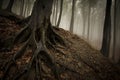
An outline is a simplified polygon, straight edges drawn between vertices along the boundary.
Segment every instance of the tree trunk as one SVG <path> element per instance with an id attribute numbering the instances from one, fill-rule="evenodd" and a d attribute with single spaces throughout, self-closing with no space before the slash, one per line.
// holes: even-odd
<path id="1" fill-rule="evenodd" d="M 11 12 L 14 1 L 15 0 L 10 0 L 8 5 L 6 9 L 6 10 Z"/>
<path id="2" fill-rule="evenodd" d="M 20 15 L 23 16 L 24 6 L 24 0 L 21 0 L 21 4 L 20 11 Z"/>
<path id="3" fill-rule="evenodd" d="M 21 30 L 17 36 L 15 38 L 13 43 L 15 43 L 13 44 L 20 42 L 18 43 L 23 43 L 23 47 L 15 54 L 13 55 L 12 59 L 11 59 L 7 62 L 3 68 L 4 75 L 2 79 L 2 80 L 6 80 L 7 73 L 11 73 L 9 71 L 9 69 L 15 65 L 12 64 L 15 64 L 16 60 L 17 60 L 23 57 L 25 52 L 28 51 L 28 47 L 33 50 L 32 51 L 33 55 L 32 54 L 30 61 L 26 64 L 24 69 L 17 74 L 15 75 L 17 76 L 12 76 L 10 80 L 17 80 L 21 77 L 22 77 L 26 74 L 30 73 L 31 75 L 30 70 L 35 70 L 35 75 L 34 79 L 38 80 L 42 80 L 45 72 L 43 68 L 44 67 L 41 63 L 41 60 L 44 59 L 42 62 L 48 66 L 50 68 L 54 75 L 56 79 L 60 80 L 59 77 L 57 66 L 55 61 L 51 54 L 51 53 L 47 50 L 51 48 L 55 50 L 53 51 L 60 51 L 54 46 L 57 46 L 57 44 L 61 44 L 61 45 L 65 46 L 65 44 L 63 38 L 59 35 L 57 34 L 53 28 L 53 27 L 50 22 L 50 16 L 52 12 L 52 6 L 53 0 L 36 0 L 36 2 L 34 4 L 33 10 L 29 21 L 27 26 Z M 27 76 L 28 80 L 29 80 L 30 75 Z"/>
<path id="4" fill-rule="evenodd" d="M 0 9 L 2 9 L 3 0 L 0 0 Z"/>
<path id="5" fill-rule="evenodd" d="M 113 4 L 114 2 L 114 8 L 113 12 L 114 10 L 113 15 L 114 13 L 113 18 L 113 43 L 112 48 L 113 46 L 113 50 L 111 58 L 114 60 L 115 60 L 114 57 L 115 59 L 115 54 L 116 50 L 115 52 L 116 48 L 116 11 L 117 7 L 116 4 L 117 4 L 116 0 L 114 0 Z M 111 55 L 110 53 L 109 55 Z"/>
<path id="6" fill-rule="evenodd" d="M 53 0 L 53 8 L 52 19 L 53 24 L 55 24 L 55 6 L 56 0 Z"/>
<path id="7" fill-rule="evenodd" d="M 74 20 L 74 16 L 75 4 L 75 0 L 73 0 L 72 3 L 72 12 L 70 25 L 70 31 L 73 32 Z"/>
<path id="8" fill-rule="evenodd" d="M 90 27 L 90 21 L 91 9 L 91 5 L 90 7 L 91 3 L 89 0 L 88 7 L 88 25 L 87 34 L 87 38 L 89 41 L 89 37 L 90 31 L 89 33 L 90 29 L 89 31 Z"/>
<path id="9" fill-rule="evenodd" d="M 118 0 L 114 0 L 114 16 L 113 14 L 114 18 L 114 27 L 113 40 L 113 54 L 112 58 L 116 64 L 117 63 L 120 62 L 120 44 L 119 39 L 120 41 L 120 34 L 119 36 L 120 32 L 120 14 L 119 16 L 120 10 L 120 1 Z"/>
<path id="10" fill-rule="evenodd" d="M 111 8 L 112 0 L 107 0 L 106 9 L 105 21 L 104 25 L 103 36 L 103 40 L 101 52 L 104 54 L 102 55 L 108 56 L 109 52 L 110 43 L 111 35 Z"/>
<path id="11" fill-rule="evenodd" d="M 63 0 L 61 0 L 60 7 L 60 11 L 58 20 L 57 27 L 59 27 L 62 15 L 63 7 Z"/>
<path id="12" fill-rule="evenodd" d="M 57 20 L 58 8 L 58 0 L 56 0 L 56 7 L 55 18 L 55 27 L 57 24 Z"/>
<path id="13" fill-rule="evenodd" d="M 82 4 L 83 6 L 81 9 L 83 22 L 83 30 L 82 35 L 85 36 L 86 28 L 86 21 L 87 17 L 86 6 L 85 4 Z"/>

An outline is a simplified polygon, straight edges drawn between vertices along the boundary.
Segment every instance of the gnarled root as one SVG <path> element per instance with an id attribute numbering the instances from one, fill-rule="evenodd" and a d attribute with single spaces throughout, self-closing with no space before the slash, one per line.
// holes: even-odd
<path id="1" fill-rule="evenodd" d="M 17 74 L 12 76 L 11 80 L 17 80 L 24 76 L 25 75 L 27 75 L 26 79 L 27 79 L 32 69 L 33 70 L 35 71 L 34 75 L 35 73 L 35 80 L 42 80 L 43 77 L 46 72 L 44 71 L 46 70 L 42 68 L 44 67 L 42 63 L 45 63 L 51 70 L 54 74 L 55 75 L 54 77 L 59 80 L 60 79 L 59 74 L 58 68 L 54 59 L 52 55 L 48 50 L 50 47 L 56 51 L 57 51 L 63 54 L 60 50 L 56 49 L 55 47 L 57 44 L 58 43 L 64 46 L 65 46 L 65 43 L 62 37 L 61 37 L 54 31 L 52 27 L 49 27 L 47 30 L 47 31 L 36 29 L 38 28 L 34 27 L 34 30 L 30 30 L 32 29 L 28 27 L 30 26 L 27 26 L 21 30 L 19 34 L 18 34 L 14 40 L 14 43 L 20 42 L 21 43 L 22 41 L 23 45 L 22 48 L 15 54 L 13 56 L 3 67 L 2 70 L 4 74 L 5 75 L 0 78 L 4 80 L 7 78 L 5 77 L 10 77 L 7 74 L 12 66 L 15 66 L 12 64 L 15 64 L 17 68 L 18 67 L 17 64 L 16 65 L 18 59 L 22 58 L 23 55 L 24 57 L 25 52 L 29 49 L 27 48 L 31 48 L 32 50 L 33 55 L 32 55 L 30 60 L 29 61 L 22 70 L 18 70 Z M 51 26 L 50 24 L 49 26 Z"/>

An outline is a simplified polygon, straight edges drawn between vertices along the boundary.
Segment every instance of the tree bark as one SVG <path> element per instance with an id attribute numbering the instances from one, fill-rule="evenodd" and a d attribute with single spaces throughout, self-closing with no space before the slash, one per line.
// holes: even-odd
<path id="1" fill-rule="evenodd" d="M 107 0 L 106 9 L 105 20 L 103 34 L 103 41 L 101 51 L 103 54 L 103 55 L 108 56 L 109 52 L 110 45 L 111 33 L 111 8 L 112 0 Z"/>
<path id="2" fill-rule="evenodd" d="M 61 0 L 60 7 L 60 11 L 57 24 L 57 27 L 59 27 L 62 15 L 63 7 L 63 0 Z"/>
<path id="3" fill-rule="evenodd" d="M 83 25 L 83 30 L 82 35 L 85 36 L 86 28 L 86 26 L 87 14 L 86 10 L 87 8 L 85 4 L 86 3 L 82 4 L 81 12 L 82 12 Z"/>

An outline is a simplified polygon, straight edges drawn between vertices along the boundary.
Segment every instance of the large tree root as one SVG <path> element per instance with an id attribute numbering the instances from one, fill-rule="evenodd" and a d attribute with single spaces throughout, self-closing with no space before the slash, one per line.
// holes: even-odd
<path id="1" fill-rule="evenodd" d="M 25 17 L 20 16 L 6 10 L 0 10 L 0 16 L 1 16 L 5 17 L 11 20 L 14 20 L 16 22 L 20 21 Z"/>
<path id="2" fill-rule="evenodd" d="M 15 65 L 16 69 L 18 67 L 17 64 L 16 65 L 18 59 L 22 58 L 22 57 L 28 49 L 29 48 L 33 49 L 32 50 L 33 55 L 32 55 L 30 60 L 21 71 L 20 73 L 18 69 L 18 71 L 16 75 L 13 75 L 12 80 L 18 80 L 18 79 L 26 74 L 29 74 L 32 68 L 33 69 L 35 70 L 35 80 L 42 80 L 43 75 L 44 77 L 45 72 L 42 65 L 42 62 L 46 63 L 54 74 L 55 75 L 54 77 L 59 80 L 60 78 L 58 68 L 54 59 L 50 52 L 47 50 L 50 48 L 54 49 L 54 50 L 63 54 L 64 54 L 64 53 L 57 49 L 56 50 L 56 45 L 59 44 L 65 46 L 66 46 L 64 41 L 63 38 L 58 35 L 51 26 L 52 25 L 48 25 L 50 26 L 47 30 L 47 31 L 42 30 L 38 29 L 35 26 L 33 31 L 32 29 L 31 31 L 31 29 L 28 24 L 28 26 L 27 26 L 21 30 L 15 38 L 14 41 L 14 43 L 22 42 L 23 44 L 22 48 L 15 54 L 13 56 L 3 67 L 2 70 L 4 74 L 1 78 L 1 79 L 6 80 L 6 76 L 7 77 L 9 76 L 7 75 L 11 68 L 11 67 Z"/>
<path id="3" fill-rule="evenodd" d="M 32 16 L 28 16 L 28 17 L 22 19 L 16 22 L 18 24 L 22 26 L 23 26 L 28 23 L 31 17 Z"/>

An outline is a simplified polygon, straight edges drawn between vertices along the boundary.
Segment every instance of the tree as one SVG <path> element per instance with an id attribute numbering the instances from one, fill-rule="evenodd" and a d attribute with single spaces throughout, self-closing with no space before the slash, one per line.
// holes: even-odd
<path id="1" fill-rule="evenodd" d="M 6 9 L 6 10 L 11 12 L 12 11 L 12 7 L 14 2 L 14 0 L 10 0 L 8 5 Z"/>
<path id="2" fill-rule="evenodd" d="M 23 16 L 24 15 L 23 11 L 24 13 L 24 9 L 25 5 L 24 0 L 20 0 L 21 2 L 22 7 L 20 7 L 20 15 Z"/>
<path id="3" fill-rule="evenodd" d="M 56 0 L 56 8 L 55 12 L 56 10 L 55 15 L 55 27 L 57 24 L 57 20 L 58 8 L 58 0 Z"/>
<path id="4" fill-rule="evenodd" d="M 0 0 L 0 9 L 2 9 L 3 0 Z"/>
<path id="5" fill-rule="evenodd" d="M 113 43 L 113 50 L 114 48 L 113 53 L 114 54 L 113 58 L 116 63 L 120 63 L 120 52 L 119 54 L 120 50 L 120 44 L 119 39 L 120 41 L 120 34 L 119 36 L 120 32 L 120 14 L 119 16 L 120 10 L 120 0 L 113 0 L 115 1 L 114 10 L 114 16 L 113 14 L 114 18 L 114 35 L 113 33 L 114 37 L 113 40 L 114 38 Z"/>
<path id="6" fill-rule="evenodd" d="M 61 0 L 60 7 L 60 11 L 58 20 L 57 25 L 57 27 L 59 27 L 62 15 L 63 7 L 63 0 Z"/>
<path id="7" fill-rule="evenodd" d="M 75 1 L 77 0 L 72 0 L 72 12 L 70 25 L 70 31 L 73 32 L 74 21 L 74 17 L 75 5 Z"/>
<path id="8" fill-rule="evenodd" d="M 109 58 L 113 60 L 115 63 L 119 63 L 120 61 L 120 53 L 119 55 L 120 49 L 120 44 L 119 39 L 120 41 L 120 34 L 119 36 L 120 32 L 120 26 L 119 28 L 120 24 L 120 15 L 119 17 L 120 9 L 120 0 L 113 0 L 112 5 L 112 9 L 111 7 L 112 11 L 111 9 L 111 16 L 112 14 L 111 19 L 111 24 L 114 24 L 112 25 L 111 26 L 111 34 L 110 47 Z"/>
<path id="9" fill-rule="evenodd" d="M 89 41 L 90 28 L 90 22 L 91 10 L 91 1 L 89 0 L 88 3 L 89 1 L 88 6 L 88 26 L 87 33 L 88 37 L 87 37 Z"/>
<path id="10" fill-rule="evenodd" d="M 105 20 L 103 34 L 103 41 L 101 51 L 105 56 L 108 56 L 109 52 L 110 45 L 111 33 L 111 10 L 112 0 L 107 0 L 106 9 Z"/>
<path id="11" fill-rule="evenodd" d="M 28 48 L 31 48 L 33 53 L 29 62 L 22 71 L 17 74 L 17 75 L 12 78 L 13 80 L 17 80 L 26 73 L 28 73 L 31 69 L 35 69 L 35 76 L 37 80 L 41 80 L 44 72 L 43 70 L 42 72 L 40 68 L 42 68 L 41 59 L 42 59 L 46 60 L 44 62 L 48 61 L 47 62 L 47 64 L 50 66 L 51 70 L 52 71 L 53 71 L 56 78 L 59 79 L 58 70 L 54 60 L 48 50 L 50 48 L 57 50 L 55 47 L 55 44 L 56 46 L 58 42 L 60 44 L 64 46 L 65 46 L 65 43 L 62 37 L 55 32 L 54 28 L 51 24 L 50 21 L 50 17 L 52 10 L 52 6 L 53 0 L 36 0 L 36 2 L 34 4 L 33 10 L 29 21 L 27 26 L 21 30 L 17 36 L 16 36 L 14 40 L 14 44 L 19 43 L 23 43 L 23 47 L 3 66 L 4 77 L 3 75 L 2 79 L 4 80 L 6 77 L 7 73 L 12 66 L 16 63 L 16 60 L 21 58 L 24 54 L 27 49 L 28 51 Z"/>

